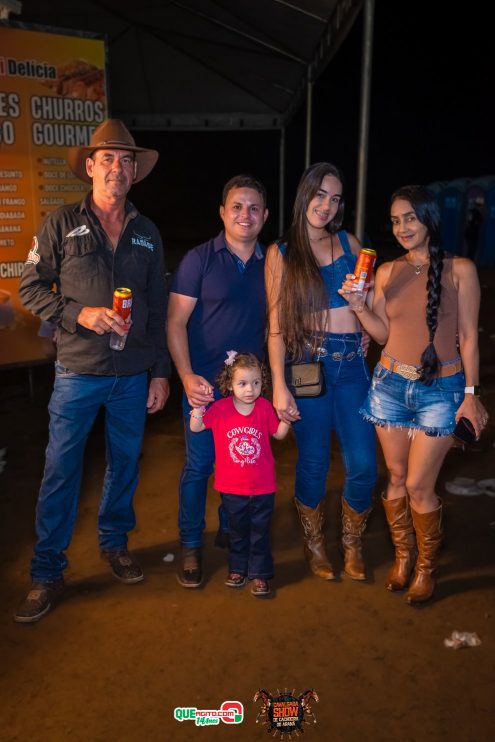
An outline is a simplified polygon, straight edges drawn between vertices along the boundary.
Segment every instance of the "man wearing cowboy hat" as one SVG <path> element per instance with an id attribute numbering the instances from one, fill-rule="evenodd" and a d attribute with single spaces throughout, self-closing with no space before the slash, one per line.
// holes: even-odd
<path id="1" fill-rule="evenodd" d="M 98 411 L 104 406 L 107 453 L 107 466 L 98 518 L 99 543 L 102 555 L 109 563 L 115 577 L 128 585 L 143 580 L 143 571 L 127 549 L 127 534 L 135 525 L 133 498 L 138 479 L 138 464 L 146 416 L 163 408 L 169 393 L 168 380 L 170 365 L 165 336 L 166 290 L 161 238 L 155 225 L 126 200 L 129 189 L 149 173 L 158 159 L 157 151 L 139 148 L 122 121 L 109 119 L 93 132 L 89 146 L 69 148 L 68 165 L 79 178 L 92 184 L 92 190 L 80 203 L 63 206 L 49 215 L 35 237 L 25 265 L 20 290 L 22 301 L 33 313 L 56 326 L 57 356 L 54 389 L 49 405 L 50 425 L 44 475 L 39 495 L 36 514 L 37 541 L 31 565 L 32 587 L 18 608 L 14 620 L 24 623 L 35 622 L 48 612 L 64 588 L 63 572 L 68 563 L 64 552 L 69 546 L 76 516 L 85 443 Z M 132 289 L 132 321 L 129 325 L 112 309 L 113 291 L 120 286 Z M 110 332 L 127 337 L 123 350 L 112 350 L 109 345 Z"/>

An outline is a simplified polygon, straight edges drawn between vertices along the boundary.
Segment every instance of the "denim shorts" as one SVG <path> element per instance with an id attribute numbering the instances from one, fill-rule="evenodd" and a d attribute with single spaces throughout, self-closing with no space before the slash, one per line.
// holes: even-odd
<path id="1" fill-rule="evenodd" d="M 378 362 L 374 372 L 368 396 L 360 411 L 364 418 L 377 426 L 405 428 L 422 431 L 431 436 L 445 436 L 451 434 L 455 427 L 455 415 L 464 398 L 465 377 L 463 370 L 451 376 L 436 378 L 429 387 L 418 380 L 409 380 L 387 369 Z"/>

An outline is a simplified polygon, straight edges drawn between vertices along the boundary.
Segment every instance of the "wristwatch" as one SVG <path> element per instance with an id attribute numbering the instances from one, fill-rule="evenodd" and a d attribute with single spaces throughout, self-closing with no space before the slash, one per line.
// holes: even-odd
<path id="1" fill-rule="evenodd" d="M 481 387 L 478 385 L 473 385 L 471 386 L 466 386 L 464 390 L 465 395 L 466 394 L 472 394 L 476 396 L 480 396 L 481 394 Z"/>

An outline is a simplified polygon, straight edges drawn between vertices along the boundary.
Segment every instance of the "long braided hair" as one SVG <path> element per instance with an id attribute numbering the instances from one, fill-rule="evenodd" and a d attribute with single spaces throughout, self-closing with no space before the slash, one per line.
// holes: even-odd
<path id="1" fill-rule="evenodd" d="M 336 177 L 343 185 L 343 176 L 339 169 L 331 163 L 324 162 L 314 164 L 305 170 L 299 183 L 293 209 L 292 223 L 282 241 L 286 244 L 285 267 L 281 285 L 280 308 L 280 325 L 289 357 L 299 359 L 304 355 L 305 343 L 309 341 L 313 354 L 321 343 L 324 334 L 325 318 L 328 307 L 328 295 L 316 260 L 314 256 L 308 234 L 306 214 L 309 204 L 320 188 L 324 177 L 328 175 Z M 342 196 L 336 215 L 325 229 L 332 235 L 341 228 L 344 212 L 344 200 Z"/>
<path id="2" fill-rule="evenodd" d="M 430 262 L 428 271 L 427 288 L 426 322 L 429 332 L 429 341 L 421 356 L 420 381 L 428 386 L 432 384 L 438 370 L 439 362 L 434 343 L 434 338 L 438 323 L 438 313 L 441 297 L 441 279 L 443 268 L 444 252 L 441 246 L 440 223 L 440 214 L 438 205 L 432 193 L 425 186 L 415 185 L 409 185 L 401 188 L 394 192 L 391 198 L 391 204 L 398 199 L 404 200 L 409 202 L 417 218 L 427 228 L 429 239 L 428 247 Z"/>

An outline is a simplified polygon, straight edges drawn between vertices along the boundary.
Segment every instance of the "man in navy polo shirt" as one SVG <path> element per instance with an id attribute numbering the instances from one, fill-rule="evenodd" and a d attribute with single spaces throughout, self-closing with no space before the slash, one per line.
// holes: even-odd
<path id="1" fill-rule="evenodd" d="M 177 577 L 180 584 L 188 588 L 198 588 L 202 581 L 201 551 L 208 480 L 213 470 L 214 446 L 210 429 L 194 434 L 189 427 L 189 413 L 192 408 L 207 405 L 220 395 L 214 384 L 229 350 L 252 352 L 262 359 L 264 351 L 266 318 L 264 278 L 264 253 L 257 239 L 268 216 L 265 188 L 261 182 L 249 175 L 237 175 L 224 186 L 220 215 L 225 228 L 217 237 L 189 251 L 183 259 L 174 277 L 170 294 L 168 316 L 168 335 L 169 349 L 184 387 L 183 409 L 185 424 L 186 454 L 179 487 L 179 524 L 182 552 Z"/>

